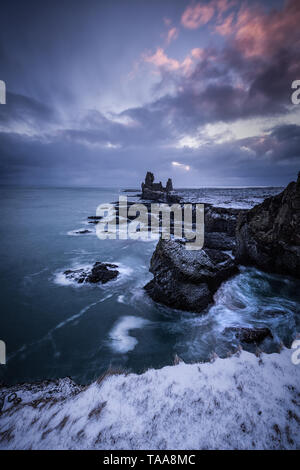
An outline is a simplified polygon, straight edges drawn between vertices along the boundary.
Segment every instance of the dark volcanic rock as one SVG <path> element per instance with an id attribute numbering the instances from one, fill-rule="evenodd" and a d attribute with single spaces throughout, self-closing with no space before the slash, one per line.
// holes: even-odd
<path id="1" fill-rule="evenodd" d="M 261 342 L 267 337 L 273 338 L 271 331 L 267 328 L 258 328 L 236 327 L 229 327 L 224 330 L 225 333 L 230 332 L 234 333 L 237 338 L 241 341 L 247 343 L 259 343 Z"/>
<path id="2" fill-rule="evenodd" d="M 222 232 L 207 232 L 209 233 L 205 233 L 204 244 L 204 248 L 210 248 L 218 250 L 231 250 L 234 248 L 235 244 L 235 238 L 230 236 L 226 233 Z"/>
<path id="3" fill-rule="evenodd" d="M 162 182 L 154 183 L 154 176 L 152 172 L 147 172 L 145 179 L 141 186 L 142 192 L 141 199 L 148 200 L 165 203 L 180 203 L 180 197 L 173 193 L 173 187 L 171 178 L 169 178 L 167 182 L 166 187 L 163 187 Z"/>
<path id="4" fill-rule="evenodd" d="M 92 233 L 91 230 L 85 229 L 81 230 L 75 231 L 76 234 L 83 234 Z"/>
<path id="5" fill-rule="evenodd" d="M 204 222 L 205 220 L 205 232 L 222 232 L 232 237 L 236 236 L 235 235 L 237 220 L 240 213 L 244 213 L 246 211 L 240 209 L 230 208 L 214 207 L 206 204 L 205 207 Z"/>
<path id="6" fill-rule="evenodd" d="M 144 287 L 153 300 L 174 308 L 191 311 L 200 312 L 212 302 L 213 298 L 213 294 L 222 282 L 237 272 L 237 267 L 229 256 L 219 251 L 211 249 L 199 250 L 191 251 L 186 249 L 183 243 L 179 241 L 165 240 L 160 240 L 152 257 L 149 271 L 153 273 L 154 278 Z"/>
<path id="7" fill-rule="evenodd" d="M 284 191 L 277 195 L 266 199 L 265 201 L 239 216 L 236 232 L 236 243 L 235 256 L 238 263 L 255 265 L 263 270 L 300 277 L 300 173 L 297 182 L 291 182 Z"/>
<path id="8" fill-rule="evenodd" d="M 103 284 L 117 277 L 119 273 L 117 269 L 119 267 L 115 264 L 96 262 L 92 268 L 93 269 L 86 270 L 82 268 L 75 270 L 67 270 L 63 273 L 67 276 L 66 277 L 79 283 L 79 284 L 84 283 L 96 283 L 100 282 Z"/>

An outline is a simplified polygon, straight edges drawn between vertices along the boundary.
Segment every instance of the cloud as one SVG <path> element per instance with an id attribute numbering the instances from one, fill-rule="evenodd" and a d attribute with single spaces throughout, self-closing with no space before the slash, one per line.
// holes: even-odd
<path id="1" fill-rule="evenodd" d="M 145 171 L 151 169 L 162 179 L 172 176 L 183 184 L 222 184 L 222 178 L 227 178 L 226 184 L 241 184 L 252 178 L 254 184 L 265 184 L 263 180 L 274 182 L 292 177 L 299 162 L 299 127 L 289 117 L 297 108 L 290 103 L 291 82 L 300 77 L 299 16 L 298 2 L 291 0 L 277 10 L 252 2 L 213 0 L 209 3 L 203 1 L 182 6 L 180 2 L 170 2 L 171 8 L 163 8 L 154 2 L 138 2 L 130 11 L 120 2 L 120 9 L 107 7 L 104 12 L 97 1 L 90 19 L 86 18 L 83 6 L 65 30 L 60 25 L 58 41 L 52 28 L 59 16 L 51 6 L 52 21 L 40 20 L 46 16 L 32 16 L 29 6 L 28 25 L 23 23 L 21 12 L 18 25 L 26 37 L 26 55 L 22 44 L 11 36 L 8 26 L 0 31 L 0 44 L 6 44 L 5 55 L 0 48 L 1 65 L 9 77 L 3 76 L 8 85 L 8 104 L 0 108 L 0 147 L 2 180 L 53 182 L 99 184 L 100 180 L 108 184 L 134 184 L 142 179 Z M 129 70 L 136 61 L 137 65 L 131 80 L 127 79 Z M 45 45 L 47 52 L 41 55 L 37 37 Z M 14 57 L 18 68 L 8 63 L 8 57 Z M 100 30 L 96 10 L 102 12 Z M 136 10 L 139 20 L 131 21 Z M 33 42 L 29 31 L 35 31 Z M 159 37 L 163 42 L 162 46 L 156 43 Z M 82 21 L 90 27 L 81 28 Z"/>
<path id="2" fill-rule="evenodd" d="M 179 32 L 177 28 L 175 27 L 173 27 L 168 31 L 167 36 L 167 44 L 169 45 L 170 43 L 178 38 Z"/>
<path id="3" fill-rule="evenodd" d="M 236 5 L 236 0 L 211 0 L 210 2 L 206 2 L 202 1 L 188 6 L 183 13 L 181 19 L 181 23 L 185 28 L 192 29 L 196 29 L 201 26 L 205 25 L 212 20 L 216 14 L 217 20 L 221 20 L 222 16 L 232 7 Z"/>
<path id="4" fill-rule="evenodd" d="M 290 48 L 294 49 L 299 48 L 300 41 L 298 28 L 300 21 L 300 8 L 298 0 L 288 0 L 281 11 L 274 9 L 270 11 L 264 10 L 261 5 L 255 4 L 249 5 L 245 3 L 240 6 L 234 22 L 233 12 L 214 28 L 218 33 L 227 36 L 233 36 L 237 48 L 242 52 L 245 57 L 260 57 L 264 58 L 275 53 L 280 49 L 286 48 Z"/>
<path id="5" fill-rule="evenodd" d="M 214 15 L 215 11 L 215 7 L 209 4 L 198 3 L 194 5 L 188 6 L 182 15 L 181 20 L 182 25 L 186 28 L 191 29 L 196 29 L 205 24 L 209 22 Z"/>
<path id="6" fill-rule="evenodd" d="M 6 130 L 10 131 L 14 130 L 20 132 L 32 134 L 37 132 L 47 124 L 53 123 L 55 119 L 55 113 L 53 109 L 47 105 L 38 101 L 35 99 L 24 95 L 7 92 L 6 105 L 0 106 L 0 130 L 4 131 Z"/>
<path id="7" fill-rule="evenodd" d="M 162 47 L 158 47 L 155 53 L 151 55 L 152 54 L 144 54 L 144 61 L 152 64 L 159 68 L 164 68 L 168 70 L 178 70 L 181 66 L 180 62 L 178 60 L 174 59 L 168 57 Z"/>

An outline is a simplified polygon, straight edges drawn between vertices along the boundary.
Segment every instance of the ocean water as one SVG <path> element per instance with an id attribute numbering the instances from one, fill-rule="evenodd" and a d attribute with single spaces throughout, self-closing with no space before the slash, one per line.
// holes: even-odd
<path id="1" fill-rule="evenodd" d="M 99 240 L 95 233 L 95 225 L 88 224 L 87 217 L 95 215 L 98 204 L 116 201 L 123 189 L 62 188 L 2 188 L 0 208 L 1 218 L 0 270 L 1 296 L 0 338 L 5 341 L 7 349 L 7 365 L 0 367 L 0 381 L 11 383 L 69 376 L 79 383 L 87 383 L 99 376 L 110 367 L 139 373 L 151 367 L 158 368 L 173 363 L 176 354 L 187 362 L 208 361 L 214 352 L 223 357 L 237 348 L 238 342 L 223 330 L 231 326 L 269 326 L 275 338 L 264 341 L 263 348 L 268 352 L 276 351 L 280 342 L 290 345 L 300 325 L 300 295 L 299 282 L 289 278 L 263 273 L 253 268 L 242 268 L 239 274 L 222 285 L 215 296 L 215 304 L 202 315 L 173 310 L 154 303 L 144 291 L 143 287 L 152 277 L 148 266 L 157 241 L 111 240 Z M 249 207 L 278 192 L 281 188 L 208 188 L 199 190 L 179 190 L 185 199 L 228 207 Z M 120 277 L 104 285 L 79 285 L 66 279 L 63 273 L 66 269 L 93 265 L 97 260 L 119 264 Z M 75 234 L 79 229 L 91 229 L 91 234 Z M 129 200 L 135 200 L 134 193 L 128 193 Z"/>

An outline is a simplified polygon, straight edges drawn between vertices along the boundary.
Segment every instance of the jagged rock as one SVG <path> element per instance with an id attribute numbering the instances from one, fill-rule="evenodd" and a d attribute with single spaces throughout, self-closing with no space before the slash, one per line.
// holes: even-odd
<path id="1" fill-rule="evenodd" d="M 169 178 L 166 185 L 166 191 L 168 192 L 173 191 L 173 187 L 172 180 L 173 179 Z"/>
<path id="2" fill-rule="evenodd" d="M 242 342 L 249 343 L 258 343 L 262 342 L 266 337 L 274 338 L 269 328 L 258 328 L 236 327 L 227 327 L 229 328 L 225 328 L 224 332 L 227 333 L 234 333 L 237 338 Z"/>
<path id="3" fill-rule="evenodd" d="M 206 204 L 204 216 L 205 220 L 205 232 L 223 232 L 228 234 L 229 236 L 234 237 L 236 228 L 237 220 L 240 213 L 244 213 L 246 211 L 240 209 L 216 207 Z"/>
<path id="4" fill-rule="evenodd" d="M 160 239 L 151 259 L 150 270 L 155 277 L 144 287 L 153 300 L 174 308 L 190 311 L 200 312 L 212 302 L 213 298 L 213 294 L 222 282 L 237 272 L 237 268 L 232 259 L 227 255 L 219 251 L 210 249 L 191 251 L 186 249 L 182 241 L 164 240 Z"/>
<path id="5" fill-rule="evenodd" d="M 205 233 L 204 244 L 204 248 L 210 248 L 218 250 L 231 250 L 234 248 L 235 244 L 235 238 L 230 236 L 226 233 L 222 232 L 207 232 L 209 233 Z"/>
<path id="6" fill-rule="evenodd" d="M 92 268 L 87 270 L 82 268 L 74 270 L 66 270 L 64 273 L 67 278 L 75 281 L 80 284 L 85 283 L 96 283 L 100 282 L 104 284 L 113 279 L 117 277 L 119 273 L 117 269 L 118 267 L 117 265 L 108 263 L 96 262 Z"/>
<path id="7" fill-rule="evenodd" d="M 173 203 L 180 203 L 180 197 L 172 193 L 173 191 L 173 187 L 171 178 L 168 179 L 166 187 L 163 187 L 162 182 L 154 183 L 154 176 L 152 172 L 147 172 L 145 179 L 141 186 L 142 192 L 141 199 L 151 200 L 156 202 Z"/>
<path id="8" fill-rule="evenodd" d="M 284 191 L 277 195 L 266 199 L 263 203 L 257 205 L 250 210 L 240 215 L 237 223 L 235 257 L 238 263 L 254 265 L 263 270 L 300 277 L 300 174 L 299 172 L 297 182 L 292 182 L 286 187 Z"/>

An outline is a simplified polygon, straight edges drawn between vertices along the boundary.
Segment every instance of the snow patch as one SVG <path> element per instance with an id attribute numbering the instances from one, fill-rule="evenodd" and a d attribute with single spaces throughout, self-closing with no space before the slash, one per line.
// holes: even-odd
<path id="1" fill-rule="evenodd" d="M 0 400 L 3 404 L 0 420 L 0 448 L 9 449 L 222 449 L 300 449 L 300 424 L 299 409 L 300 369 L 291 362 L 292 351 L 284 348 L 280 354 L 263 354 L 259 357 L 244 351 L 228 359 L 217 358 L 214 363 L 195 364 L 189 365 L 182 363 L 157 370 L 149 370 L 141 375 L 131 374 L 110 375 L 85 387 L 78 386 L 68 379 L 31 385 L 26 384 L 0 388 Z"/>

